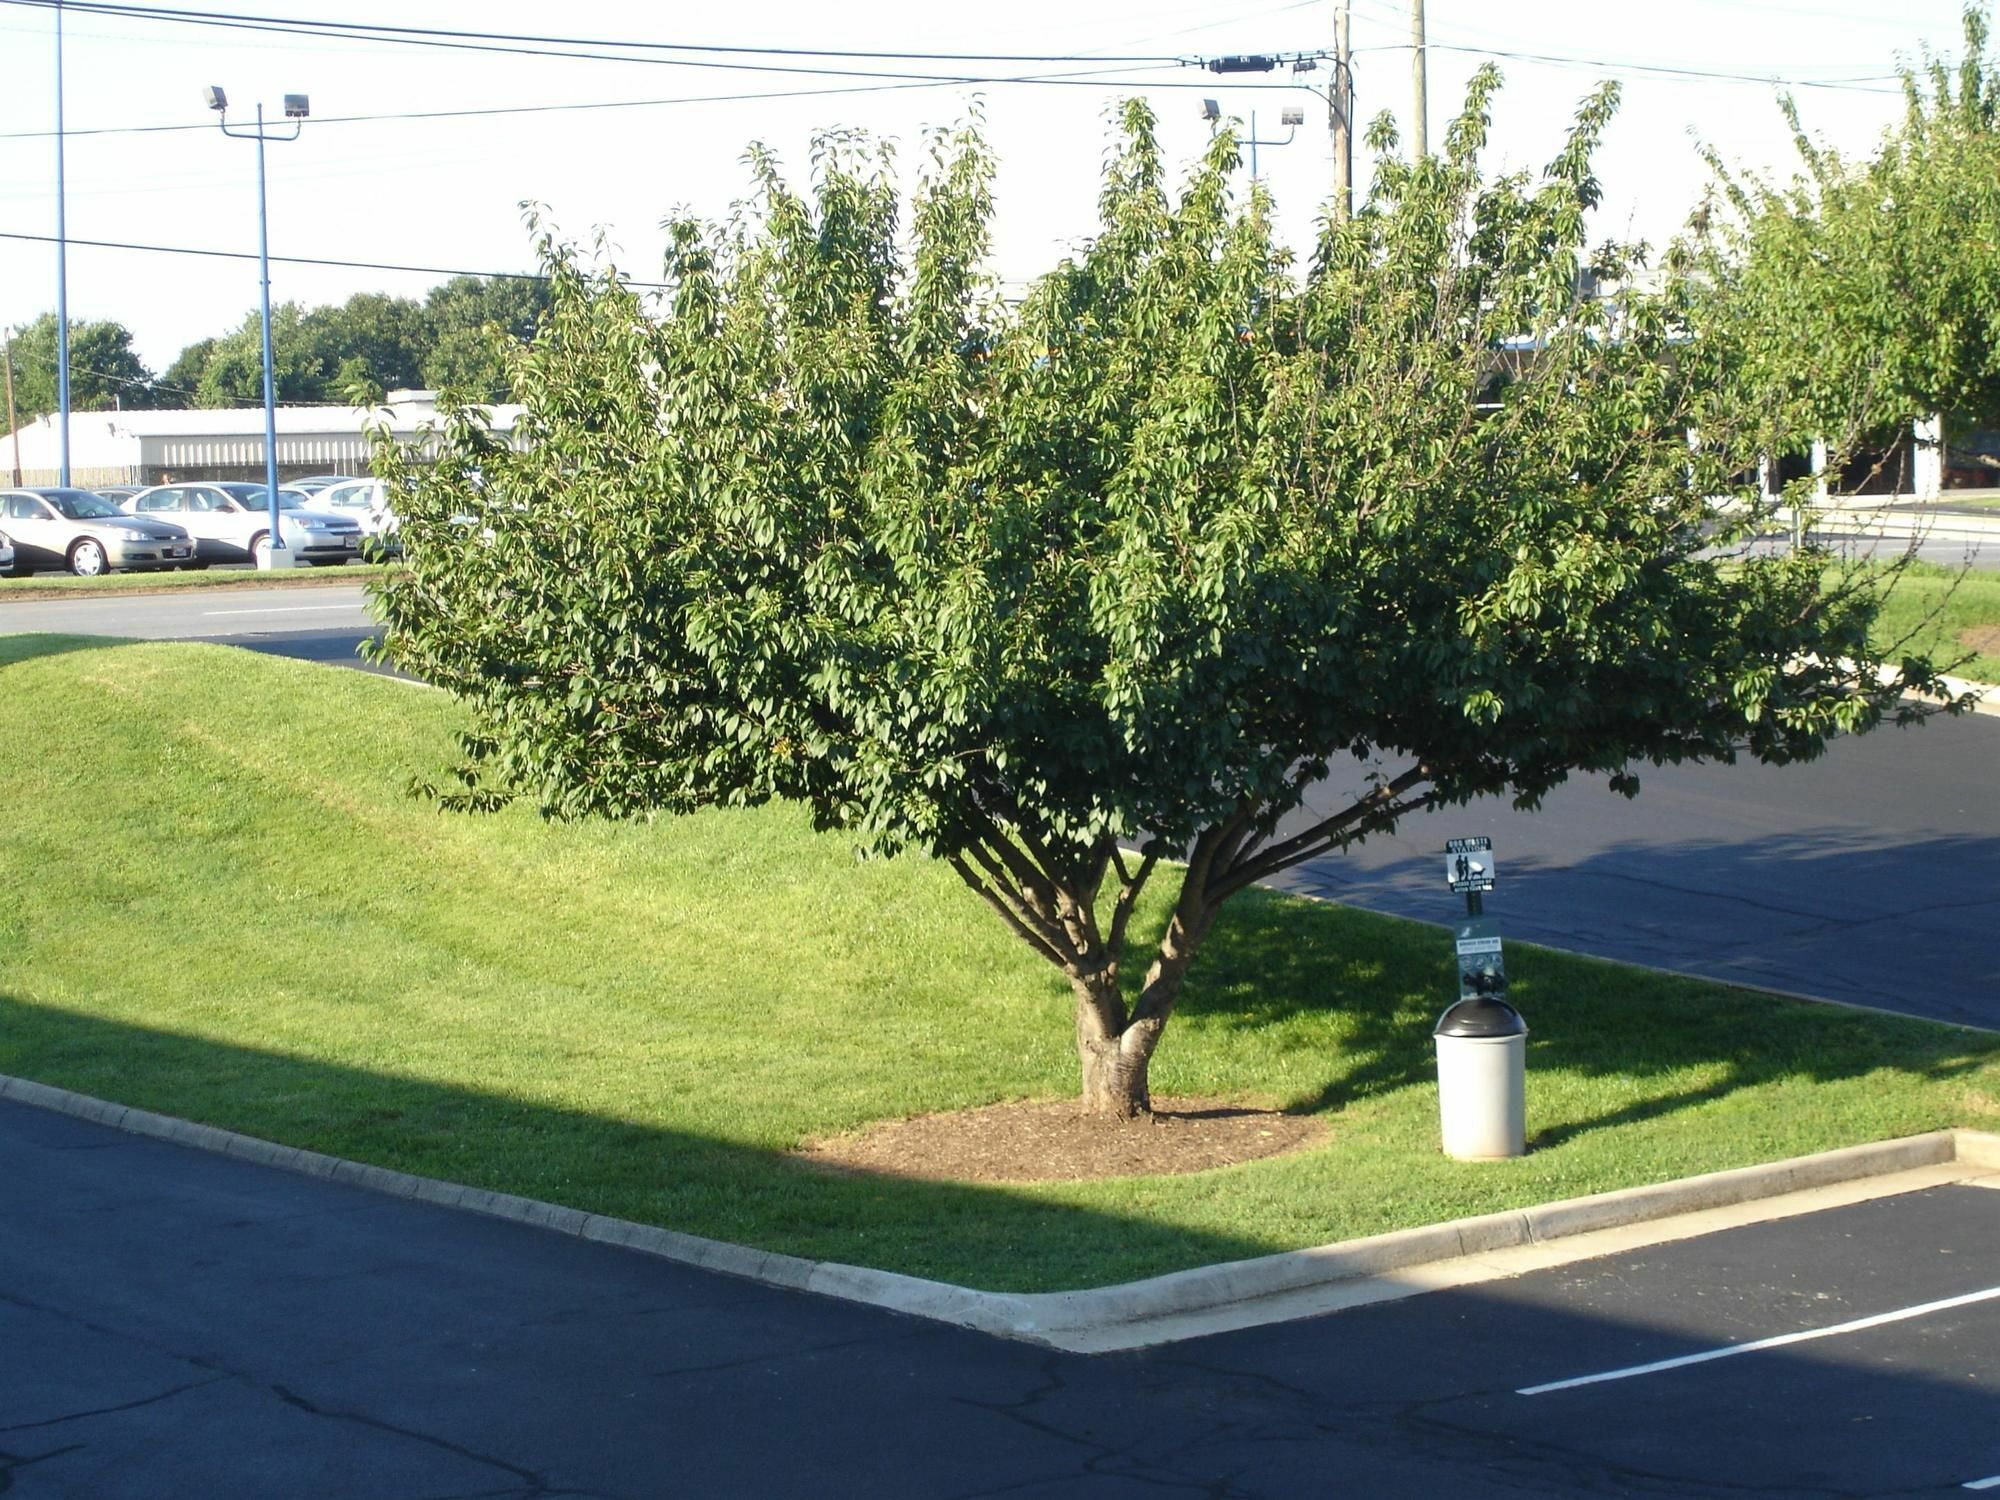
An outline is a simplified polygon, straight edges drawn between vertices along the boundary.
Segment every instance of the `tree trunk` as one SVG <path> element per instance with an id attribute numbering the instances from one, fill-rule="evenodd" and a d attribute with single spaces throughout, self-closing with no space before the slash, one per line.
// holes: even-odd
<path id="1" fill-rule="evenodd" d="M 1115 967 L 1073 981 L 1077 1004 L 1077 1039 L 1084 1105 L 1097 1115 L 1128 1119 L 1150 1115 L 1149 1065 L 1171 1014 L 1186 970 L 1213 914 L 1207 913 L 1192 925 L 1177 914 L 1171 921 L 1136 1005 L 1129 1016 L 1119 989 Z"/>
<path id="2" fill-rule="evenodd" d="M 1100 1042 L 1079 1041 L 1083 1101 L 1091 1113 L 1110 1118 L 1139 1119 L 1152 1113 L 1148 1077 L 1152 1047 L 1129 1051 L 1121 1045 L 1121 1038 L 1113 1037 Z"/>
<path id="3" fill-rule="evenodd" d="M 1083 1102 L 1088 1110 L 1102 1116 L 1131 1119 L 1150 1114 L 1148 1069 L 1157 1033 L 1150 1039 L 1133 1034 L 1119 988 L 1115 966 L 1072 981 L 1076 997 L 1076 1037 L 1081 1073 Z"/>

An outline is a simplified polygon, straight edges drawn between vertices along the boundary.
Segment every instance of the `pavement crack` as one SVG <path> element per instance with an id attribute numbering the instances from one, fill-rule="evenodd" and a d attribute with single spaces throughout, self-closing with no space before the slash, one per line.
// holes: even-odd
<path id="1" fill-rule="evenodd" d="M 1069 1431 L 1048 1418 L 1036 1414 L 1036 1409 L 1070 1391 L 1065 1369 L 1074 1357 L 1053 1351 L 1040 1364 L 1041 1381 L 1011 1401 L 980 1401 L 962 1397 L 954 1398 L 958 1404 L 1006 1418 L 1038 1434 L 1081 1448 L 1088 1453 L 1081 1470 L 1094 1478 L 1114 1477 L 1168 1491 L 1196 1494 L 1214 1500 L 1247 1500 L 1246 1492 L 1238 1490 L 1228 1476 L 1204 1480 L 1176 1473 L 1150 1452 L 1157 1440 L 1149 1434 L 1123 1444 L 1114 1444 Z M 1048 1484 L 1048 1475 L 998 1487 L 957 1493 L 950 1500 L 994 1500 L 1011 1492 L 1034 1489 Z"/>
<path id="2" fill-rule="evenodd" d="M 12 1489 L 14 1473 L 21 1469 L 75 1452 L 81 1451 L 86 1445 L 79 1443 L 72 1443 L 42 1453 L 23 1455 L 0 1451 L 0 1495 Z"/>
<path id="3" fill-rule="evenodd" d="M 53 1426 L 82 1419 L 138 1409 L 172 1399 L 184 1393 L 221 1383 L 230 1377 L 219 1374 L 206 1379 L 187 1382 L 164 1391 L 130 1401 L 61 1415 L 35 1421 L 0 1426 L 0 1433 L 12 1433 Z"/>
<path id="4" fill-rule="evenodd" d="M 557 1494 L 581 1495 L 586 1492 L 553 1489 L 545 1475 L 489 1454 L 484 1454 L 440 1436 L 404 1427 L 366 1413 L 320 1406 L 282 1384 L 271 1383 L 265 1387 L 282 1402 L 310 1415 L 328 1420 L 345 1422 L 418 1442 L 472 1462 L 493 1467 L 522 1481 L 524 1487 L 516 1492 L 542 1500 Z"/>

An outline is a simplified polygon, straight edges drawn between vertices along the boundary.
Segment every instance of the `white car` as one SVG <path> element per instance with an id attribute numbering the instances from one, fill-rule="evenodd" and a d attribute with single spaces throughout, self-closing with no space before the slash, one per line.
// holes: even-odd
<path id="1" fill-rule="evenodd" d="M 124 510 L 136 517 L 166 521 L 185 528 L 196 539 L 198 567 L 217 562 L 252 561 L 263 567 L 270 544 L 269 505 L 265 485 L 246 482 L 214 481 L 160 485 L 140 492 L 124 502 Z M 334 566 L 360 556 L 362 530 L 352 518 L 306 507 L 300 494 L 281 487 L 278 492 L 282 543 L 296 561 Z"/>
<path id="2" fill-rule="evenodd" d="M 107 501 L 85 490 L 61 487 L 30 487 L 0 491 L 0 514 L 14 551 L 12 570 L 20 577 L 41 569 L 65 569 L 81 576 L 97 576 L 116 569 L 188 567 L 195 553 L 189 532 L 168 521 L 124 515 Z"/>
<path id="3" fill-rule="evenodd" d="M 352 516 L 362 528 L 364 537 L 384 551 L 399 551 L 396 540 L 398 520 L 390 506 L 386 482 L 379 478 L 358 478 L 343 480 L 326 487 L 312 497 L 312 508 L 333 513 Z"/>
<path id="4" fill-rule="evenodd" d="M 11 542 L 4 532 L 0 532 L 0 574 L 5 574 L 11 572 L 15 564 L 15 552 Z"/>

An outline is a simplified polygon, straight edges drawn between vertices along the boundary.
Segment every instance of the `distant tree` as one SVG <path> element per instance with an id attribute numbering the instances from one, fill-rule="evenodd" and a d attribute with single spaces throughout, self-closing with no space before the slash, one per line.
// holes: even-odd
<path id="1" fill-rule="evenodd" d="M 156 404 L 151 374 L 131 346 L 132 334 L 117 321 L 71 321 L 69 336 L 71 410 L 140 409 Z M 12 339 L 16 412 L 21 423 L 59 410 L 57 324 L 53 312 L 45 313 L 15 333 Z"/>
<path id="2" fill-rule="evenodd" d="M 261 315 L 253 310 L 236 329 L 214 340 L 198 384 L 196 406 L 225 407 L 262 404 L 263 374 Z M 299 304 L 287 302 L 272 309 L 273 384 L 278 404 L 321 402 L 337 398 L 328 394 L 330 372 Z"/>
<path id="3" fill-rule="evenodd" d="M 159 406 L 175 408 L 187 408 L 196 405 L 200 394 L 200 383 L 219 341 L 212 337 L 199 340 L 184 347 L 155 383 Z"/>
<path id="4" fill-rule="evenodd" d="M 344 400 L 358 394 L 368 401 L 378 401 L 387 390 L 410 388 L 420 383 L 422 362 L 431 339 L 424 310 L 416 300 L 375 293 L 356 293 L 343 304 L 317 307 L 303 317 L 301 330 L 327 380 L 320 399 Z"/>
<path id="5" fill-rule="evenodd" d="M 1546 175 L 1485 180 L 1478 166 L 1496 74 L 1482 71 L 1441 155 L 1405 163 L 1378 122 L 1373 197 L 1347 221 L 1328 220 L 1309 270 L 1293 275 L 1261 183 L 1233 203 L 1239 148 L 1226 129 L 1172 196 L 1147 108 L 1131 103 L 1103 181 L 1101 234 L 1008 308 L 978 270 L 988 246 L 990 163 L 975 132 L 937 139 L 904 232 L 887 166 L 850 135 L 818 141 L 809 196 L 753 150 L 759 210 L 731 229 L 673 226 L 670 311 L 655 322 L 631 289 L 544 234 L 553 306 L 511 368 L 526 449 L 498 443 L 469 409 L 446 422 L 438 464 L 417 474 L 384 438 L 376 463 L 397 488 L 408 569 L 378 586 L 389 657 L 465 699 L 474 717 L 455 807 L 532 797 L 552 816 L 640 816 L 792 798 L 872 852 L 926 851 L 952 868 L 1072 989 L 1083 1098 L 1108 1115 L 1149 1109 L 1149 1065 L 1194 960 L 1231 895 L 1293 864 L 1362 842 L 1416 809 L 1502 792 L 1529 806 L 1575 770 L 1603 771 L 1629 796 L 1649 762 L 1811 759 L 1831 736 L 1917 715 L 1901 695 L 1937 685 L 1927 661 L 1884 665 L 1868 641 L 1877 595 L 1815 554 L 1720 556 L 1734 533 L 1711 499 L 1733 491 L 1733 372 L 1692 319 L 1701 307 L 1683 277 L 1659 294 L 1581 299 L 1579 265 L 1616 282 L 1630 269 L 1621 249 L 1584 253 L 1585 216 L 1599 194 L 1589 161 L 1614 95 L 1594 95 Z M 1177 860 L 1170 920 L 1150 952 L 1127 964 L 1134 903 Z M 1496 392 L 1497 351 L 1525 339 L 1537 352 Z"/>
<path id="6" fill-rule="evenodd" d="M 433 289 L 424 302 L 432 342 L 421 367 L 425 387 L 459 392 L 477 400 L 500 400 L 509 397 L 507 350 L 530 340 L 550 303 L 547 285 L 540 279 L 459 276 Z"/>
<path id="7" fill-rule="evenodd" d="M 1956 70 L 1939 63 L 1903 72 L 1906 110 L 1872 155 L 1852 159 L 1812 141 L 1790 99 L 1782 105 L 1799 154 L 1799 171 L 1788 181 L 1731 173 L 1712 151 L 1720 198 L 1699 215 L 1702 288 L 1713 305 L 1707 320 L 1740 368 L 1743 389 L 1759 393 L 1763 451 L 1779 451 L 1818 436 L 1829 443 L 1836 467 L 1849 451 L 1936 412 L 1993 413 L 2000 408 L 2000 80 L 1987 54 L 1988 26 L 1981 11 L 1964 12 L 1964 54 Z"/>

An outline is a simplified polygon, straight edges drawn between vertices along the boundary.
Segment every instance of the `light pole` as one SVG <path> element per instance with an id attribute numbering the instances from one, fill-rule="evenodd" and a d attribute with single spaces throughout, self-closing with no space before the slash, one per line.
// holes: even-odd
<path id="1" fill-rule="evenodd" d="M 1304 123 L 1304 109 L 1298 106 L 1284 106 L 1281 111 L 1281 122 L 1290 128 L 1290 133 L 1281 140 L 1260 140 L 1256 133 L 1256 113 L 1252 111 L 1250 117 L 1250 133 L 1241 143 L 1250 148 L 1250 174 L 1253 181 L 1258 177 L 1257 147 L 1262 146 L 1282 146 L 1291 144 L 1295 138 L 1298 126 Z M 1210 123 L 1212 128 L 1220 121 L 1221 113 L 1218 101 L 1212 98 L 1203 98 L 1202 103 L 1202 118 Z"/>
<path id="2" fill-rule="evenodd" d="M 57 374 L 60 429 L 59 446 L 59 484 L 67 489 L 71 484 L 70 414 L 71 410 L 69 347 L 66 293 L 66 223 L 65 148 L 63 93 L 63 10 L 61 0 L 57 0 L 55 12 L 57 219 L 58 269 L 57 284 Z"/>
<path id="3" fill-rule="evenodd" d="M 218 114 L 218 123 L 224 135 L 256 141 L 259 224 L 259 253 L 261 288 L 262 367 L 269 537 L 264 555 L 258 559 L 260 567 L 271 569 L 290 567 L 291 560 L 283 541 L 278 493 L 275 423 L 275 408 L 266 194 L 265 142 L 297 140 L 309 111 L 309 99 L 303 94 L 284 95 L 284 114 L 293 124 L 289 134 L 266 133 L 262 102 L 257 105 L 257 127 L 253 130 L 229 128 L 226 117 L 227 99 L 222 87 L 210 85 L 206 92 L 206 104 Z"/>
<path id="4" fill-rule="evenodd" d="M 1309 92 L 1328 103 L 1336 172 L 1335 216 L 1343 220 L 1352 214 L 1351 116 L 1352 112 L 1352 70 L 1347 37 L 1347 0 L 1336 0 L 1336 47 L 1334 53 L 1314 52 L 1282 55 L 1237 55 L 1207 59 L 1201 64 L 1213 73 L 1272 72 L 1282 62 L 1289 61 L 1294 80 L 1290 86 Z M 1325 90 L 1297 81 L 1300 75 L 1316 70 L 1318 62 L 1329 55 L 1334 59 L 1335 82 Z M 1251 120 L 1252 176 L 1256 176 L 1255 146 L 1290 144 L 1292 135 L 1282 142 L 1256 142 L 1254 113 Z M 1221 116 L 1215 99 L 1203 99 L 1203 117 L 1215 123 Z M 1281 122 L 1294 127 L 1303 122 L 1303 114 L 1289 107 L 1281 114 Z"/>

